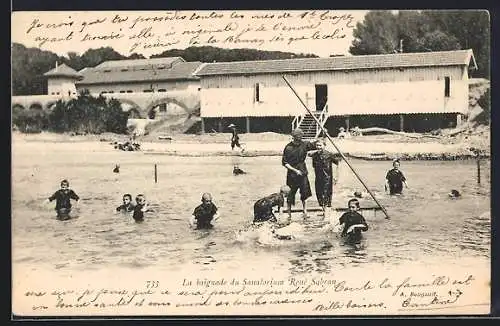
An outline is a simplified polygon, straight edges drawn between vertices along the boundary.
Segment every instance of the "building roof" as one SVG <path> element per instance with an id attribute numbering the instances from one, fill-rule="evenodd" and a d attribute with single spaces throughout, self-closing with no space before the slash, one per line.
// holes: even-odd
<path id="1" fill-rule="evenodd" d="M 53 69 L 45 73 L 44 72 L 44 76 L 49 77 L 69 77 L 79 79 L 83 77 L 80 73 L 63 63 L 64 64 L 58 65 Z"/>
<path id="2" fill-rule="evenodd" d="M 452 51 L 415 53 L 368 55 L 344 56 L 325 58 L 308 58 L 277 60 L 207 63 L 196 72 L 196 76 L 230 75 L 295 72 L 314 71 L 349 70 L 362 69 L 415 67 L 434 66 L 469 65 L 472 58 L 475 69 L 477 68 L 472 50 L 458 50 Z"/>
<path id="3" fill-rule="evenodd" d="M 162 80 L 198 80 L 199 78 L 192 73 L 203 63 L 199 62 L 185 62 L 181 57 L 173 57 L 171 58 L 146 59 L 130 60 L 122 60 L 105 62 L 93 68 L 89 68 L 82 71 L 84 78 L 76 84 L 81 85 L 115 83 L 155 81 Z"/>

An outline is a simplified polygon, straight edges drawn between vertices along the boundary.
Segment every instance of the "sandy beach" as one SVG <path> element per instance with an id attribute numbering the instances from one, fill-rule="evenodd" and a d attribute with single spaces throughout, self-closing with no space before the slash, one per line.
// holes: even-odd
<path id="1" fill-rule="evenodd" d="M 380 135 L 356 137 L 348 139 L 341 139 L 333 138 L 334 143 L 344 154 L 358 158 L 378 160 L 389 160 L 396 157 L 407 159 L 435 159 L 448 160 L 473 158 L 474 154 L 469 149 L 473 147 L 479 148 L 484 152 L 484 156 L 488 157 L 490 152 L 489 145 L 489 135 L 485 137 L 484 132 L 480 134 L 458 138 L 443 139 L 424 137 L 418 139 L 395 135 Z M 264 133 L 244 134 L 240 135 L 245 152 L 232 151 L 229 145 L 231 135 L 227 133 L 214 133 L 201 135 L 178 134 L 167 137 L 159 135 L 149 135 L 141 137 L 138 141 L 144 154 L 159 155 L 188 156 L 227 156 L 238 155 L 250 157 L 255 156 L 280 156 L 284 147 L 290 139 L 289 135 L 273 133 Z M 125 135 L 110 134 L 94 135 L 77 135 L 49 133 L 45 132 L 37 134 L 25 134 L 14 132 L 12 136 L 12 142 L 31 142 L 39 146 L 43 144 L 56 143 L 73 147 L 77 143 L 83 150 L 93 150 L 109 148 L 113 148 L 113 142 L 123 142 L 129 138 Z M 333 145 L 327 140 L 327 149 L 337 152 Z"/>

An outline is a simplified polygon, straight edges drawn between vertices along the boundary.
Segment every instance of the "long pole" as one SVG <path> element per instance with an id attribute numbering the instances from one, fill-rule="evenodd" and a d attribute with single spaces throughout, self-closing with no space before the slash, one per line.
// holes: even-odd
<path id="1" fill-rule="evenodd" d="M 285 76 L 281 76 L 307 111 L 313 118 L 334 147 L 338 152 L 347 164 L 357 178 L 365 188 L 370 195 L 376 203 L 381 209 L 385 213 L 386 219 L 390 219 L 389 215 L 385 209 L 378 201 L 370 190 L 349 162 L 345 156 L 336 145 L 331 138 L 328 133 L 316 117 L 305 104 Z"/>
<path id="2" fill-rule="evenodd" d="M 154 167 L 154 178 L 156 184 L 158 182 L 157 171 L 157 164 L 155 164 Z"/>
<path id="3" fill-rule="evenodd" d="M 480 162 L 480 154 L 478 151 L 477 156 L 477 183 L 479 184 L 481 183 L 481 179 Z"/>

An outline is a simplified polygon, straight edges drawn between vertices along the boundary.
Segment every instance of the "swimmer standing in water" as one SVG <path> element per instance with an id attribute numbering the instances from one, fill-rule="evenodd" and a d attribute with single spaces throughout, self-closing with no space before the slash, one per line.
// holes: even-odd
<path id="1" fill-rule="evenodd" d="M 72 199 L 78 202 L 79 197 L 73 190 L 69 188 L 69 181 L 65 179 L 60 182 L 60 189 L 56 191 L 53 195 L 48 198 L 48 202 L 53 202 L 51 201 L 56 200 L 56 205 L 55 209 L 57 213 L 57 219 L 62 220 L 66 220 L 71 218 L 69 215 L 72 209 L 71 199 Z"/>
<path id="2" fill-rule="evenodd" d="M 189 220 L 189 223 L 192 228 L 199 229 L 209 229 L 213 228 L 212 222 L 214 222 L 219 219 L 218 210 L 216 206 L 212 201 L 212 195 L 209 193 L 204 193 L 201 199 L 202 203 L 195 208 L 192 215 Z"/>
<path id="3" fill-rule="evenodd" d="M 400 163 L 399 159 L 393 160 L 393 168 L 386 173 L 386 179 L 385 190 L 389 192 L 390 195 L 400 195 L 403 190 L 403 183 L 409 189 L 406 178 L 403 173 L 400 169 Z"/>

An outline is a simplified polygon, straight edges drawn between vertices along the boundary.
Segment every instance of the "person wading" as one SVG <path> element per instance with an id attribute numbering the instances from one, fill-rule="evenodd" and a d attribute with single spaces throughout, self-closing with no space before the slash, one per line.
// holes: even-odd
<path id="1" fill-rule="evenodd" d="M 286 186 L 287 184 L 290 188 L 290 192 L 287 199 L 288 213 L 288 222 L 291 222 L 291 206 L 295 204 L 296 191 L 300 189 L 300 197 L 302 202 L 303 212 L 303 217 L 307 218 L 306 200 L 312 196 L 305 160 L 307 156 L 307 152 L 316 149 L 315 142 L 303 141 L 303 132 L 299 127 L 291 132 L 292 141 L 285 146 L 282 158 L 282 164 L 287 170 Z"/>

